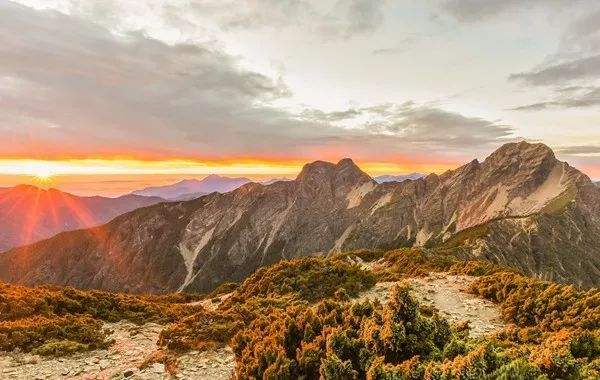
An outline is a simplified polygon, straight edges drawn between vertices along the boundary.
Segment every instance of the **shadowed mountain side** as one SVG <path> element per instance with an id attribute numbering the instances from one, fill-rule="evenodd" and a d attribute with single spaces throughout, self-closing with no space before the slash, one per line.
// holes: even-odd
<path id="1" fill-rule="evenodd" d="M 164 202 L 162 198 L 133 195 L 127 195 L 115 198 L 110 198 L 97 196 L 89 197 L 80 197 L 54 189 L 46 190 L 27 185 L 20 185 L 12 188 L 0 189 L 0 252 L 14 247 L 32 243 L 39 240 L 48 238 L 60 232 L 97 226 L 105 223 L 117 216 L 137 208 Z"/>

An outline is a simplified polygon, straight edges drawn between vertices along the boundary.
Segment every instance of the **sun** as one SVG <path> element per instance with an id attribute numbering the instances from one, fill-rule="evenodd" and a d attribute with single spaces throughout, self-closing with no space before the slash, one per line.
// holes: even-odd
<path id="1" fill-rule="evenodd" d="M 42 182 L 49 182 L 55 174 L 54 170 L 53 169 L 50 165 L 46 165 L 42 164 L 37 164 L 30 168 L 30 172 L 31 174 L 37 181 Z"/>

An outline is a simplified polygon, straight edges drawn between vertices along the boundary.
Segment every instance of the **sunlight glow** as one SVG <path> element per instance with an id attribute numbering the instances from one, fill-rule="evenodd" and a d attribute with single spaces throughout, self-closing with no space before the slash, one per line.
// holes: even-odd
<path id="1" fill-rule="evenodd" d="M 55 171 L 53 169 L 52 165 L 45 162 L 38 162 L 40 163 L 35 163 L 31 165 L 27 168 L 31 175 L 41 182 L 49 182 L 51 178 L 55 175 Z"/>
<path id="2" fill-rule="evenodd" d="M 218 161 L 170 160 L 156 161 L 149 161 L 129 159 L 76 159 L 54 160 L 14 159 L 0 159 L 0 175 L 22 175 L 34 177 L 41 181 L 49 181 L 53 176 L 68 175 L 119 175 L 123 174 L 134 175 L 173 174 L 205 175 L 209 174 L 236 175 L 291 175 L 299 173 L 305 163 L 300 161 L 274 161 L 254 160 Z M 356 162 L 361 169 L 372 175 L 407 173 L 416 171 L 424 173 L 441 172 L 455 166 L 441 164 L 427 165 L 407 163 Z"/>

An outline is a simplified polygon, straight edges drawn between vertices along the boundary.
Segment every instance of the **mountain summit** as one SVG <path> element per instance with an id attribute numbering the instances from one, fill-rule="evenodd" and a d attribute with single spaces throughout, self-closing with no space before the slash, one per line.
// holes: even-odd
<path id="1" fill-rule="evenodd" d="M 128 213 L 99 228 L 67 233 L 30 246 L 13 250 L 0 257 L 0 279 L 30 284 L 53 283 L 114 290 L 162 292 L 175 290 L 208 291 L 226 281 L 239 281 L 260 267 L 282 259 L 314 255 L 328 255 L 361 248 L 376 249 L 417 246 L 446 248 L 463 257 L 478 257 L 515 267 L 527 273 L 584 286 L 598 285 L 600 281 L 600 189 L 580 172 L 555 158 L 551 150 L 545 145 L 522 142 L 504 145 L 482 162 L 474 161 L 440 175 L 432 174 L 416 180 L 378 184 L 347 158 L 335 164 L 319 161 L 307 164 L 295 180 L 277 182 L 267 186 L 251 183 L 225 194 L 213 193 L 188 202 L 161 204 Z"/>
<path id="2" fill-rule="evenodd" d="M 325 194 L 333 198 L 344 197 L 353 189 L 366 185 L 366 187 L 374 187 L 375 183 L 368 174 L 364 173 L 351 159 L 345 158 L 336 164 L 320 161 L 313 162 L 305 165 L 297 177 L 296 180 L 303 195 L 307 197 L 317 197 L 322 198 Z"/>

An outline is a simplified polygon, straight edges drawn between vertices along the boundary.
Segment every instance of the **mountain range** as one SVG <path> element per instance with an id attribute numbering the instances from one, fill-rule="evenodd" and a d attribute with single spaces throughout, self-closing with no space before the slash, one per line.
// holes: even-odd
<path id="1" fill-rule="evenodd" d="M 30 284 L 49 283 L 134 292 L 209 291 L 225 281 L 240 281 L 260 267 L 285 259 L 317 255 L 325 256 L 356 249 L 386 249 L 400 247 L 441 247 L 463 257 L 475 257 L 514 267 L 528 274 L 585 287 L 600 285 L 600 190 L 587 176 L 558 159 L 546 145 L 521 142 L 505 144 L 481 162 L 474 160 L 454 170 L 417 179 L 379 184 L 347 158 L 335 163 L 319 161 L 307 164 L 294 181 L 281 181 L 268 185 L 248 183 L 228 193 L 212 193 L 187 202 L 162 203 L 127 213 L 100 227 L 63 233 L 44 241 L 9 251 L 0 256 L 0 280 Z"/>
<path id="2" fill-rule="evenodd" d="M 164 201 L 162 198 L 133 195 L 127 195 L 115 198 L 110 198 L 97 196 L 91 197 L 81 197 L 54 189 L 46 190 L 27 185 L 21 185 L 14 187 L 0 189 L 0 252 L 14 247 L 32 243 L 52 236 L 60 232 L 96 226 L 107 222 L 119 215 L 141 207 L 152 205 Z"/>
<path id="3" fill-rule="evenodd" d="M 133 195 L 150 196 L 158 197 L 172 201 L 181 201 L 190 200 L 208 194 L 215 192 L 223 193 L 231 191 L 247 183 L 251 182 L 251 180 L 243 177 L 239 178 L 234 178 L 216 175 L 212 174 L 200 180 L 196 179 L 186 179 L 173 184 L 161 186 L 149 187 L 132 192 Z"/>
<path id="4" fill-rule="evenodd" d="M 161 197 L 166 200 L 173 201 L 188 201 L 213 192 L 225 193 L 234 190 L 243 185 L 252 182 L 250 179 L 243 177 L 229 177 L 212 174 L 200 180 L 196 179 L 187 179 L 168 185 L 148 187 L 140 190 L 133 191 L 131 194 L 137 195 Z M 383 175 L 372 178 L 378 183 L 391 182 L 401 182 L 408 179 L 414 180 L 426 176 L 418 172 L 404 175 Z M 264 185 L 270 185 L 279 181 L 291 181 L 287 178 L 284 177 L 280 178 L 274 178 L 259 182 Z"/>

